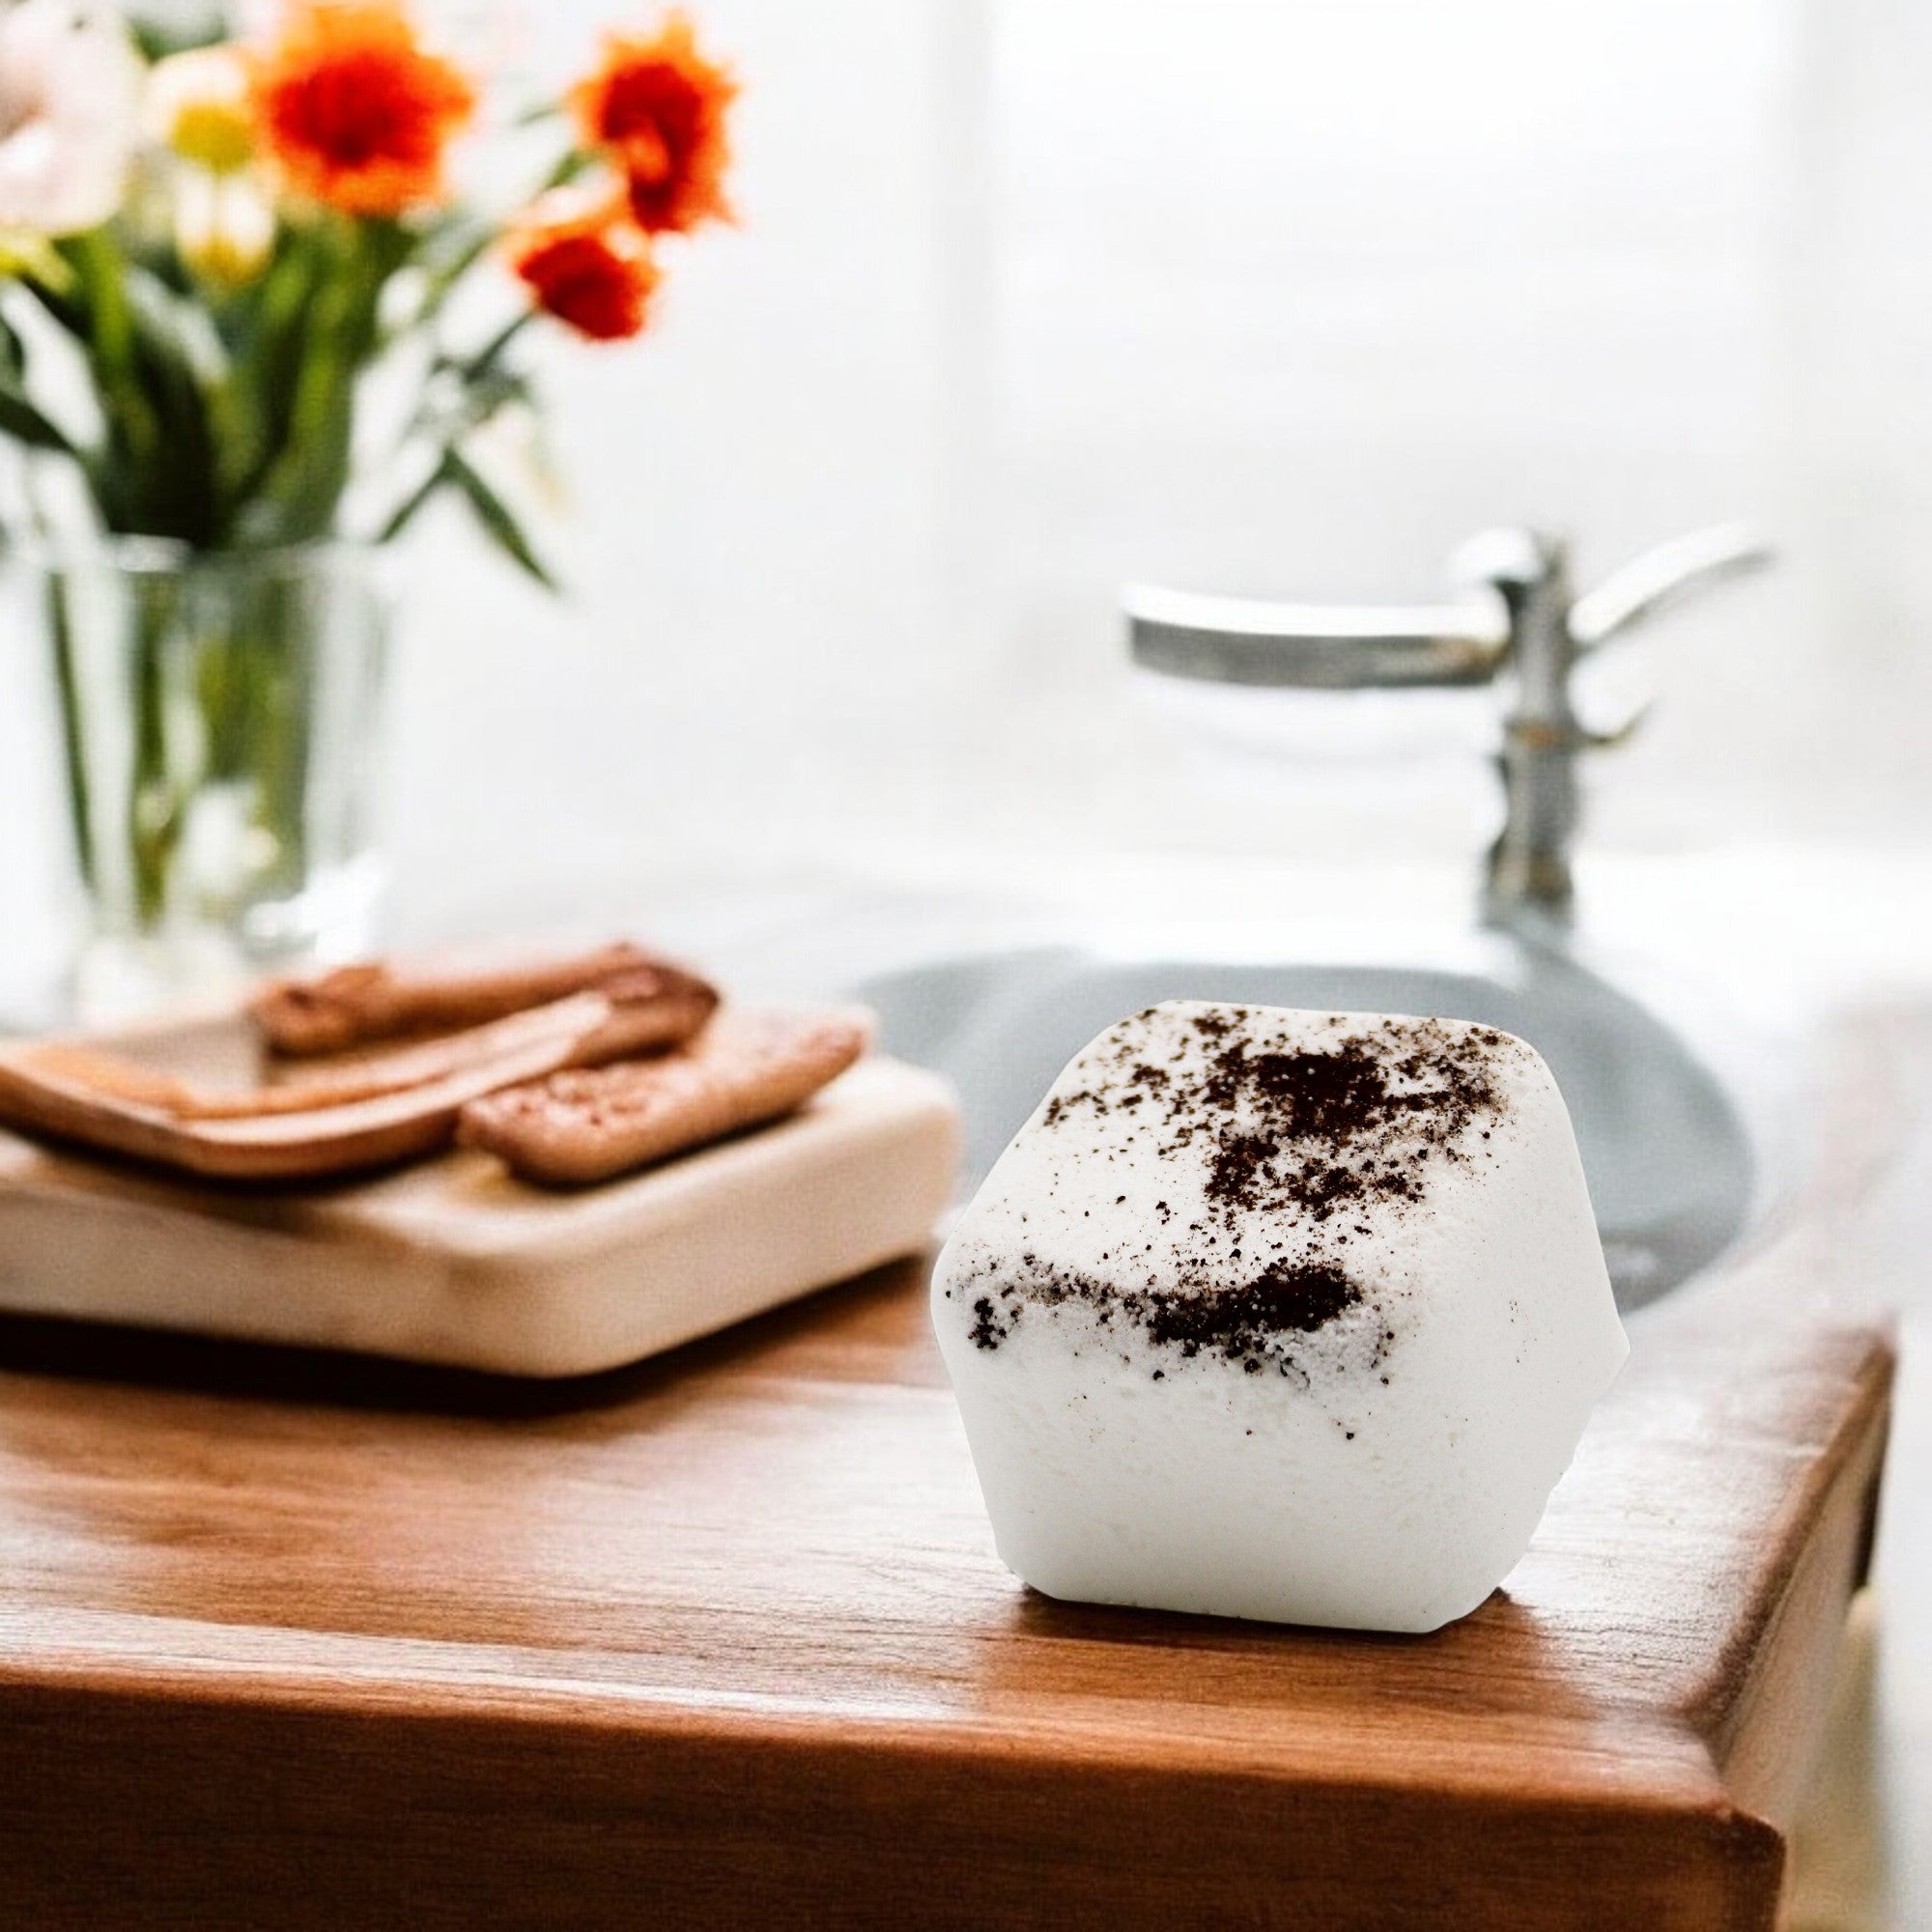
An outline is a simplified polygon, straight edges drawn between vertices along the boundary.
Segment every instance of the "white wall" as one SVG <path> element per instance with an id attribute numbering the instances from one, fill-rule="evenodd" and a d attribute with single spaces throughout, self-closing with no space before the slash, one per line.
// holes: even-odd
<path id="1" fill-rule="evenodd" d="M 546 358 L 557 411 L 555 443 L 575 502 L 564 558 L 572 595 L 554 607 L 482 559 L 456 517 L 423 542 L 402 686 L 399 835 L 405 866 L 443 878 L 491 854 L 488 883 L 647 871 L 689 841 L 728 846 L 877 812 L 909 824 L 932 819 L 936 743 L 965 664 L 949 622 L 966 575 L 959 490 L 984 412 L 956 381 L 984 342 L 956 288 L 984 286 L 952 203 L 979 169 L 956 165 L 984 90 L 962 80 L 973 60 L 974 14 L 890 0 L 838 0 L 828 12 L 753 0 L 718 0 L 702 9 L 706 40 L 732 53 L 745 86 L 732 187 L 744 223 L 679 250 L 650 340 L 605 350 L 554 340 Z M 543 61 L 583 60 L 607 8 L 573 0 L 541 14 Z"/>
<path id="2" fill-rule="evenodd" d="M 565 904 L 722 853 L 773 860 L 950 844 L 1462 850 L 1480 838 L 1489 780 L 1449 721 L 1408 711 L 1409 748 L 1329 781 L 1313 756 L 1274 774 L 1149 720 L 1122 673 L 1113 588 L 1128 576 L 1254 590 L 1428 593 L 1453 542 L 1492 521 L 1533 518 L 1577 531 L 1587 572 L 1694 523 L 1749 512 L 1773 524 L 1799 562 L 1780 579 L 1676 621 L 1651 654 L 1666 698 L 1642 746 L 1601 769 L 1592 837 L 1620 847 L 1684 845 L 1763 828 L 1859 837 L 1932 834 L 1929 444 L 1932 440 L 1932 10 L 1900 0 L 702 0 L 705 33 L 741 66 L 739 232 L 706 236 L 678 262 L 651 340 L 608 352 L 552 346 L 557 444 L 575 492 L 566 604 L 526 591 L 447 519 L 411 555 L 411 636 L 400 680 L 396 839 L 407 890 L 449 902 Z M 581 58 L 610 0 L 554 0 L 527 9 L 540 63 Z"/>
<path id="3" fill-rule="evenodd" d="M 1857 836 L 1931 828 L 1932 573 L 1924 558 L 1932 213 L 1932 13 L 1906 0 L 1631 0 L 1555 7 L 1520 0 L 1197 5 L 1013 0 L 1004 14 L 1006 134 L 999 217 L 1010 464 L 1024 507 L 1006 609 L 1007 666 L 1061 716 L 1092 706 L 1119 649 L 1104 590 L 1122 576 L 1241 588 L 1422 593 L 1457 538 L 1492 521 L 1538 520 L 1577 535 L 1586 575 L 1672 531 L 1743 513 L 1764 521 L 1791 558 L 1778 579 L 1674 622 L 1651 654 L 1665 698 L 1640 747 L 1599 771 L 1596 838 L 1662 845 L 1766 828 Z M 1188 825 L 1183 792 L 1140 773 L 1089 812 L 1091 827 Z M 1280 786 L 1281 810 L 1210 815 L 1215 839 L 1280 838 L 1314 808 Z M 1428 840 L 1432 824 L 1385 772 L 1385 837 Z M 1466 813 L 1436 816 L 1444 837 L 1468 838 Z M 1123 727 L 1117 702 L 1092 727 L 1109 739 Z"/>
<path id="4" fill-rule="evenodd" d="M 634 355 L 559 357 L 563 444 L 580 488 L 579 599 L 560 614 L 513 599 L 447 539 L 424 562 L 439 598 L 412 677 L 407 849 L 459 860 L 482 826 L 507 867 L 649 867 L 690 838 L 765 852 L 939 836 L 1029 844 L 1282 846 L 1302 837 L 1458 849 L 1480 836 L 1489 781 L 1449 730 L 1331 782 L 1265 773 L 1145 715 L 1122 670 L 1113 587 L 1129 576 L 1256 590 L 1427 593 L 1454 541 L 1490 522 L 1533 519 L 1576 532 L 1586 572 L 1686 526 L 1745 513 L 1764 519 L 1797 560 L 1777 579 L 1675 621 L 1650 656 L 1666 697 L 1643 745 L 1599 774 L 1595 837 L 1616 845 L 1672 845 L 1762 829 L 1858 836 L 1932 828 L 1932 784 L 1918 751 L 1929 710 L 1919 452 L 1932 396 L 1925 356 L 1928 19 L 1901 0 L 1639 0 L 1553 8 L 1534 0 L 1002 0 L 795 7 L 720 0 L 706 19 L 744 65 L 742 233 L 704 242 L 676 281 L 658 338 Z M 550 15 L 554 38 L 599 11 L 573 0 Z"/>

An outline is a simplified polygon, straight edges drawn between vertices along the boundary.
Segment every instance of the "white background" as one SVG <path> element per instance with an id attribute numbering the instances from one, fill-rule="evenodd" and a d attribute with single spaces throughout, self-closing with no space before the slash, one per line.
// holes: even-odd
<path id="1" fill-rule="evenodd" d="M 1932 442 L 1932 11 L 1902 0 L 707 0 L 703 31 L 742 71 L 735 186 L 745 221 L 679 249 L 652 337 L 618 349 L 548 344 L 557 448 L 574 496 L 561 545 L 573 593 L 552 605 L 487 557 L 453 512 L 412 549 L 397 702 L 393 827 L 402 892 L 452 902 L 588 904 L 720 860 L 776 865 L 1006 850 L 1071 855 L 1151 847 L 1446 856 L 1480 841 L 1490 781 L 1454 718 L 1405 705 L 1378 758 L 1334 766 L 1321 748 L 1355 725 L 1304 720 L 1293 757 L 1236 760 L 1136 700 L 1122 667 L 1114 589 L 1130 576 L 1254 591 L 1429 594 L 1455 541 L 1491 522 L 1532 519 L 1575 531 L 1586 574 L 1694 523 L 1748 513 L 1776 530 L 1791 566 L 1659 632 L 1649 662 L 1665 698 L 1642 746 L 1600 768 L 1591 837 L 1606 849 L 1690 847 L 1763 835 L 1915 841 L 1932 832 L 1927 464 Z M 17 656 L 0 733 L 10 902 L 46 890 L 32 681 Z M 540 73 L 583 62 L 609 0 L 554 0 L 526 16 L 525 51 Z"/>

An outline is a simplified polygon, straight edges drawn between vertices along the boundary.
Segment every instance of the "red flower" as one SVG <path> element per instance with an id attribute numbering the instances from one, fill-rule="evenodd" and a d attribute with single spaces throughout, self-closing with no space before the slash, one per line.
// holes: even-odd
<path id="1" fill-rule="evenodd" d="M 659 274 L 645 239 L 620 217 L 621 211 L 609 205 L 585 211 L 548 212 L 542 203 L 511 233 L 507 243 L 510 268 L 528 288 L 537 306 L 590 339 L 604 341 L 633 337 L 642 330 Z"/>
<path id="2" fill-rule="evenodd" d="M 682 13 L 671 13 L 654 36 L 607 35 L 600 68 L 572 91 L 572 101 L 586 146 L 607 151 L 623 174 L 631 216 L 646 233 L 687 232 L 705 220 L 731 218 L 723 184 L 729 154 L 724 113 L 738 87 L 727 69 L 707 60 L 697 49 L 691 22 Z"/>
<path id="3" fill-rule="evenodd" d="M 424 49 L 405 10 L 393 0 L 294 0 L 276 39 L 253 59 L 252 99 L 265 144 L 294 188 L 355 215 L 392 215 L 442 196 L 444 148 L 474 111 L 476 92 L 459 68 Z"/>

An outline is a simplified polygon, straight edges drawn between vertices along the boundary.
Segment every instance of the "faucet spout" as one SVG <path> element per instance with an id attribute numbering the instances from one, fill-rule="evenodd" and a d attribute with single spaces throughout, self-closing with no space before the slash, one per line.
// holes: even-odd
<path id="1" fill-rule="evenodd" d="M 1132 660 L 1141 668 L 1183 679 L 1260 686 L 1331 690 L 1453 686 L 1491 682 L 1509 644 L 1509 630 L 1502 605 L 1491 595 L 1433 606 L 1325 606 L 1226 597 L 1134 585 L 1122 592 Z"/>

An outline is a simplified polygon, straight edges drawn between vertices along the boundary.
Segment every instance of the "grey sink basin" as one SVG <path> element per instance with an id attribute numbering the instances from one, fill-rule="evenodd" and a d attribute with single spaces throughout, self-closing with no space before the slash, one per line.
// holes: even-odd
<path id="1" fill-rule="evenodd" d="M 1480 937 L 1437 952 L 1427 963 L 1308 962 L 1304 963 L 1117 956 L 1077 949 L 1040 948 L 955 956 L 877 976 L 860 989 L 880 1014 L 887 1050 L 948 1074 L 960 1092 L 966 1125 L 967 1189 L 976 1185 L 1067 1059 L 1104 1026 L 1161 999 L 1185 997 L 1318 1009 L 1446 1015 L 1492 1024 L 1531 1041 L 1551 1065 L 1575 1123 L 1611 1277 L 1626 1310 L 1656 1298 L 1707 1265 L 1737 1238 L 1752 1212 L 1759 1162 L 1743 1118 L 1725 1085 L 1673 1025 L 1567 954 L 1501 937 Z"/>

